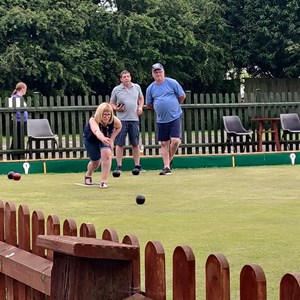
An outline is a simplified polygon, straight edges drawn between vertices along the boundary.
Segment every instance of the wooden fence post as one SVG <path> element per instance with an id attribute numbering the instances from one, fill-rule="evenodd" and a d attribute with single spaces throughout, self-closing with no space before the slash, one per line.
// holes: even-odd
<path id="1" fill-rule="evenodd" d="M 162 245 L 159 241 L 149 241 L 146 246 L 145 251 L 145 293 L 147 297 L 152 298 L 156 300 L 166 300 L 166 287 L 165 264 L 165 254 L 164 249 Z"/>
<path id="2" fill-rule="evenodd" d="M 179 246 L 174 249 L 173 255 L 173 300 L 183 300 L 181 299 L 190 300 L 196 300 L 196 290 L 195 267 L 195 259 L 194 254 L 191 248 L 187 246 Z"/>
<path id="3" fill-rule="evenodd" d="M 300 273 L 286 273 L 282 278 L 280 284 L 280 300 L 299 300 L 300 298 Z"/>
<path id="4" fill-rule="evenodd" d="M 230 272 L 229 265 L 228 261 L 224 255 L 220 253 L 211 254 L 207 259 L 206 264 L 206 300 L 230 300 Z"/>
<path id="5" fill-rule="evenodd" d="M 260 266 L 256 264 L 252 264 L 250 265 L 245 265 L 242 269 L 240 275 L 240 299 L 243 300 L 265 300 L 267 299 L 266 288 L 266 280 L 264 272 Z"/>
<path id="6" fill-rule="evenodd" d="M 139 252 L 137 247 L 99 239 L 82 237 L 66 236 L 53 236 L 42 235 L 37 238 L 38 245 L 54 252 L 53 259 L 53 266 L 51 274 L 51 300 L 80 300 L 103 299 L 108 300 L 123 299 L 132 295 L 131 287 L 132 281 L 132 260 L 135 259 Z"/>

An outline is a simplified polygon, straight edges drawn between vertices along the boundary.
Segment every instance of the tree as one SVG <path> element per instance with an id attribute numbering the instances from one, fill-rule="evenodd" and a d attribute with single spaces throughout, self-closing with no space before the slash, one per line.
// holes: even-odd
<path id="1" fill-rule="evenodd" d="M 228 22 L 229 32 L 231 36 L 233 65 L 238 69 L 246 68 L 249 74 L 253 76 L 288 78 L 298 77 L 300 73 L 300 12 L 298 0 L 269 0 L 265 1 L 255 0 L 225 0 L 224 5 L 225 18 Z"/>
<path id="2" fill-rule="evenodd" d="M 0 81 L 3 85 L 13 87 L 17 81 L 23 80 L 31 87 L 46 95 L 65 94 L 86 94 L 92 92 L 90 81 L 105 81 L 100 71 L 107 62 L 110 51 L 101 42 L 96 24 L 104 11 L 92 1 L 57 1 L 53 2 L 44 0 L 32 1 L 7 1 L 0 5 L 0 39 L 1 43 L 0 50 L 0 67 L 2 71 L 0 75 Z M 97 35 L 97 40 L 93 35 Z"/>

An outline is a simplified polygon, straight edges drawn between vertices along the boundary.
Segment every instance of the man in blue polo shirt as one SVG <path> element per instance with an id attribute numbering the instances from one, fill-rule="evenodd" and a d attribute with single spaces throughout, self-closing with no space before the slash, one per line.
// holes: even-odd
<path id="1" fill-rule="evenodd" d="M 180 105 L 186 97 L 182 87 L 176 80 L 165 76 L 164 67 L 159 63 L 155 63 L 152 67 L 152 75 L 155 81 L 150 84 L 146 90 L 146 104 L 149 109 L 154 109 L 156 113 L 157 131 L 158 141 L 160 141 L 161 147 L 161 153 L 163 160 L 164 166 L 162 170 L 159 174 L 162 175 L 172 175 L 171 166 L 173 158 L 180 144 L 181 138 L 181 120 L 182 110 Z"/>
<path id="2" fill-rule="evenodd" d="M 143 112 L 144 98 L 140 85 L 131 82 L 131 75 L 129 71 L 125 70 L 121 72 L 120 77 L 121 84 L 115 87 L 112 92 L 110 102 L 113 108 L 116 112 L 117 117 L 122 121 L 122 129 L 115 140 L 116 146 L 116 156 L 117 166 L 116 170 L 122 172 L 122 162 L 127 133 L 128 134 L 130 143 L 132 147 L 132 152 L 135 168 L 141 172 L 145 172 L 140 163 L 139 131 L 139 117 Z"/>

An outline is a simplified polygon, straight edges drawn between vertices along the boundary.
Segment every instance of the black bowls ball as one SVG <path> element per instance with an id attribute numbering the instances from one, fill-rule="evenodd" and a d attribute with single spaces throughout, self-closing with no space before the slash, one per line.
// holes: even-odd
<path id="1" fill-rule="evenodd" d="M 132 174 L 135 175 L 139 175 L 140 171 L 138 168 L 135 168 L 132 170 Z"/>
<path id="2" fill-rule="evenodd" d="M 7 175 L 8 179 L 12 180 L 13 178 L 14 173 L 15 172 L 11 171 L 10 172 L 9 171 Z"/>
<path id="3" fill-rule="evenodd" d="M 136 198 L 136 203 L 139 205 L 141 205 L 145 203 L 145 197 L 142 195 L 137 195 Z"/>
<path id="4" fill-rule="evenodd" d="M 114 170 L 112 173 L 113 177 L 120 177 L 121 173 L 119 170 Z"/>

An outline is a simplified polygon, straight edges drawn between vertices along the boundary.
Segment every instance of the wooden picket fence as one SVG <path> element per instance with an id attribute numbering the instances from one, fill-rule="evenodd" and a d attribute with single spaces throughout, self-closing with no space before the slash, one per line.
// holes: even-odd
<path id="1" fill-rule="evenodd" d="M 222 116 L 239 115 L 245 128 L 254 130 L 253 139 L 257 147 L 257 124 L 250 120 L 261 117 L 279 117 L 279 113 L 289 113 L 294 112 L 300 114 L 300 97 L 298 93 L 263 93 L 258 95 L 254 93 L 245 94 L 245 98 L 241 99 L 240 95 L 230 94 L 194 94 L 187 91 L 187 98 L 182 107 L 183 111 L 182 134 L 182 141 L 177 154 L 201 154 L 224 153 L 228 150 L 226 146 L 226 137 L 222 120 Z M 87 154 L 84 147 L 83 138 L 83 130 L 84 126 L 99 104 L 104 101 L 108 101 L 109 96 L 103 97 L 88 96 L 84 97 L 52 97 L 26 98 L 27 107 L 17 108 L 7 108 L 7 99 L 0 99 L 0 160 L 10 159 L 10 154 L 26 156 L 26 125 L 21 121 L 21 134 L 22 144 L 21 149 L 11 149 L 12 136 L 17 136 L 17 129 L 16 122 L 11 121 L 16 111 L 28 111 L 29 117 L 33 119 L 42 118 L 48 119 L 53 132 L 58 135 L 59 150 L 52 151 L 52 146 L 44 143 L 34 145 L 34 154 L 31 158 L 40 158 L 41 153 L 44 158 L 86 158 Z M 140 142 L 143 147 L 145 155 L 158 155 L 160 147 L 155 134 L 156 130 L 155 114 L 152 110 L 148 110 L 145 105 L 144 112 L 140 119 L 140 127 L 141 131 Z M 263 151 L 275 151 L 275 145 L 268 133 L 264 133 Z M 291 148 L 299 150 L 300 140 L 298 135 L 290 138 L 293 142 Z M 247 142 L 241 137 L 237 142 L 237 149 L 240 153 Z M 255 150 L 252 144 L 248 143 L 247 151 L 254 152 Z M 129 147 L 125 147 L 125 155 L 131 155 Z"/>
<path id="2" fill-rule="evenodd" d="M 13 300 L 17 299 L 28 300 L 55 299 L 64 300 L 96 300 L 100 299 L 111 300 L 125 299 L 130 300 L 163 300 L 167 299 L 166 282 L 166 265 L 165 252 L 162 244 L 158 241 L 150 241 L 145 245 L 144 256 L 144 290 L 141 290 L 141 279 L 140 244 L 137 237 L 133 235 L 125 235 L 121 241 L 115 229 L 105 229 L 101 237 L 97 239 L 94 225 L 90 223 L 82 223 L 78 229 L 76 223 L 73 219 L 65 219 L 62 226 L 57 215 L 49 215 L 46 220 L 42 211 L 34 211 L 31 215 L 27 205 L 20 205 L 17 210 L 14 202 L 0 202 L 0 299 Z M 177 246 L 173 252 L 172 300 L 196 300 L 196 278 L 195 257 L 192 249 L 188 246 Z M 206 300 L 230 300 L 230 267 L 228 261 L 222 253 L 213 253 L 208 256 L 205 268 Z M 240 272 L 240 300 L 267 300 L 266 278 L 264 272 L 258 264 L 246 264 Z M 286 273 L 281 280 L 279 290 L 279 300 L 300 300 L 300 273 Z"/>

